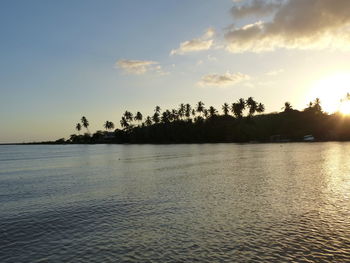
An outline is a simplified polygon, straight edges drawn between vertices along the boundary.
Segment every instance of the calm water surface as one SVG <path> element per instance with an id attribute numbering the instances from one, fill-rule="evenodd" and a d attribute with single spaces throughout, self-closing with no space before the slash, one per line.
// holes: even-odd
<path id="1" fill-rule="evenodd" d="M 227 144 L 180 145 L 126 145 L 0 146 L 0 262 L 215 262 L 350 262 L 350 143 L 314 143 L 310 144 L 253 144 L 249 145 Z"/>

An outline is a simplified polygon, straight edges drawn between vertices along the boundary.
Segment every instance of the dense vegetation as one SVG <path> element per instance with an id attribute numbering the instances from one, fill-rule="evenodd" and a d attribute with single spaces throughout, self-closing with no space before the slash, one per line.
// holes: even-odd
<path id="1" fill-rule="evenodd" d="M 247 142 L 256 141 L 260 142 L 279 141 L 301 141 L 305 135 L 312 134 L 318 141 L 335 140 L 350 140 L 350 118 L 339 113 L 329 114 L 323 112 L 319 98 L 312 102 L 302 111 L 294 110 L 290 103 L 286 102 L 280 113 L 263 114 L 265 107 L 251 97 L 246 100 L 241 99 L 230 105 L 226 102 L 222 106 L 222 115 L 212 106 L 206 108 L 201 100 L 194 108 L 189 104 L 180 104 L 178 109 L 166 110 L 161 112 L 160 106 L 156 106 L 152 116 L 143 117 L 142 113 L 138 112 L 134 115 L 126 110 L 120 121 L 122 129 L 114 129 L 114 124 L 108 120 L 104 124 L 105 131 L 97 131 L 91 135 L 88 128 L 89 123 L 86 117 L 82 117 L 81 122 L 75 125 L 79 134 L 73 134 L 67 141 L 63 139 L 57 140 L 56 143 L 194 143 L 217 142 Z M 80 135 L 82 128 L 86 129 L 85 133 Z"/>

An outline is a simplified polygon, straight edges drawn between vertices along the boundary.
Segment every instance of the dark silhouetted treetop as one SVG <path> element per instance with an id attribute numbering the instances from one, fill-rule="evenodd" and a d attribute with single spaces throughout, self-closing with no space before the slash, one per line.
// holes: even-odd
<path id="1" fill-rule="evenodd" d="M 76 129 L 78 132 L 79 134 L 80 132 L 82 128 L 82 127 L 80 123 L 77 123 L 75 129 L 76 127 Z"/>
<path id="2" fill-rule="evenodd" d="M 223 112 L 225 116 L 229 115 L 229 109 L 230 111 L 228 103 L 224 103 L 222 107 Z"/>

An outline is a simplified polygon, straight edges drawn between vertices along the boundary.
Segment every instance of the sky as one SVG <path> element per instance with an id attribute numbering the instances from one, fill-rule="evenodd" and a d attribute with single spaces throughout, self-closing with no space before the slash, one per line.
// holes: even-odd
<path id="1" fill-rule="evenodd" d="M 30 0 L 3 0 L 0 6 L 0 143 L 54 140 L 76 133 L 75 126 L 82 116 L 86 116 L 90 123 L 90 131 L 102 130 L 105 120 L 113 121 L 118 128 L 120 119 L 125 109 L 134 112 L 141 111 L 144 116 L 152 114 L 155 106 L 159 105 L 163 110 L 176 107 L 181 103 L 195 104 L 201 100 L 208 107 L 212 105 L 219 110 L 224 102 L 231 103 L 241 98 L 253 97 L 264 104 L 267 113 L 280 111 L 286 101 L 290 102 L 294 108 L 302 110 L 310 101 L 319 96 L 326 112 L 335 112 L 339 101 L 350 89 L 350 1 L 346 0 L 179 0 L 102 0 L 62 0 L 58 1 Z"/>

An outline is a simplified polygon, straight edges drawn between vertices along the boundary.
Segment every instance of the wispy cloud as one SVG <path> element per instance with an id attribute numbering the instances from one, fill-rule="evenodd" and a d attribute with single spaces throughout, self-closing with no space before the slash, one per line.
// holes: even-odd
<path id="1" fill-rule="evenodd" d="M 250 76 L 239 72 L 237 73 L 233 73 L 227 72 L 224 74 L 209 74 L 202 77 L 201 81 L 198 82 L 198 85 L 203 86 L 214 86 L 218 87 L 231 86 L 243 81 L 246 80 L 250 79 Z"/>
<path id="2" fill-rule="evenodd" d="M 228 50 L 236 53 L 248 51 L 259 52 L 273 50 L 277 48 L 314 49 L 334 48 L 343 49 L 350 49 L 350 0 L 305 0 L 271 1 L 255 0 L 239 3 L 235 3 L 231 11 L 236 20 L 248 15 L 257 17 L 257 20 L 261 19 L 268 14 L 272 18 L 268 21 L 258 21 L 241 27 L 231 26 L 225 35 Z"/>
<path id="3" fill-rule="evenodd" d="M 163 71 L 161 66 L 160 66 L 158 62 L 154 61 L 146 60 L 135 60 L 121 59 L 116 62 L 116 67 L 120 68 L 120 69 L 129 74 L 138 74 L 136 75 L 144 74 L 150 72 L 154 72 L 163 75 L 168 73 Z"/>
<path id="4" fill-rule="evenodd" d="M 275 69 L 277 70 L 272 70 L 267 72 L 266 75 L 271 76 L 275 76 L 280 74 L 284 72 L 284 69 Z"/>
<path id="5" fill-rule="evenodd" d="M 234 17 L 238 19 L 243 18 L 249 16 L 262 16 L 269 15 L 277 10 L 281 6 L 282 2 L 270 1 L 268 2 L 260 0 L 254 0 L 247 4 L 239 5 L 235 5 L 231 8 L 231 12 Z"/>
<path id="6" fill-rule="evenodd" d="M 206 30 L 206 31 L 201 37 L 190 40 L 180 43 L 180 46 L 176 49 L 171 50 L 170 55 L 181 55 L 186 53 L 199 51 L 208 50 L 212 47 L 213 43 L 214 42 L 212 38 L 213 38 L 215 34 L 215 30 L 212 28 L 210 28 Z"/>

